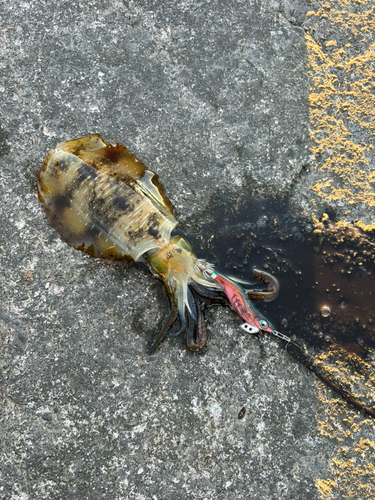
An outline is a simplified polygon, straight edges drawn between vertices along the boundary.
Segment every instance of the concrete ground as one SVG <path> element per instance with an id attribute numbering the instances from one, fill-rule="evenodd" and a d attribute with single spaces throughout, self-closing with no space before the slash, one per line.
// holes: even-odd
<path id="1" fill-rule="evenodd" d="M 374 162 L 368 131 L 374 124 L 352 120 L 350 132 L 358 144 L 367 144 L 362 165 L 369 191 L 357 182 L 349 186 L 351 168 L 343 175 L 325 163 L 332 152 L 312 107 L 318 69 L 314 64 L 326 54 L 333 40 L 355 54 L 371 54 L 372 33 L 362 29 L 367 45 L 353 34 L 349 44 L 342 24 L 322 14 L 323 3 L 300 0 L 259 2 L 226 0 L 165 2 L 161 0 L 58 2 L 12 0 L 0 6 L 0 134 L 1 240 L 0 371 L 0 498 L 6 500 L 57 499 L 189 500 L 264 499 L 312 500 L 324 498 L 374 498 L 374 422 L 340 400 L 302 366 L 298 365 L 274 338 L 247 336 L 239 327 L 239 318 L 228 308 L 218 307 L 207 312 L 209 342 L 202 355 L 185 352 L 181 338 L 167 339 L 151 357 L 146 349 L 166 310 L 166 297 L 160 281 L 139 267 L 94 260 L 63 243 L 47 223 L 36 194 L 36 176 L 48 149 L 61 141 L 99 131 L 105 139 L 123 143 L 159 176 L 183 229 L 191 232 L 201 217 L 216 218 L 211 200 L 221 197 L 221 203 L 249 193 L 290 199 L 290 210 L 312 220 L 328 209 L 335 211 L 337 219 L 369 227 L 375 222 L 370 187 Z M 367 12 L 371 7 L 353 1 L 344 7 L 352 14 Z M 231 240 L 224 237 L 222 244 L 231 247 Z"/>

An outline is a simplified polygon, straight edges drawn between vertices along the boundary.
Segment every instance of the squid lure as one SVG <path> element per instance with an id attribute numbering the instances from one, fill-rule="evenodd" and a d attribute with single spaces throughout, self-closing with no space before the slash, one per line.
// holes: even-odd
<path id="1" fill-rule="evenodd" d="M 245 290 L 243 290 L 239 284 L 236 284 L 229 278 L 214 272 L 211 276 L 215 281 L 221 285 L 228 299 L 232 309 L 246 322 L 240 326 L 248 333 L 253 334 L 260 332 L 261 331 L 269 333 L 289 343 L 293 343 L 290 338 L 282 333 L 277 331 L 272 325 L 260 312 L 248 297 Z M 272 280 L 276 280 L 274 276 Z"/>
<path id="2" fill-rule="evenodd" d="M 266 319 L 255 307 L 249 299 L 243 289 L 232 280 L 215 272 L 211 276 L 223 289 L 227 297 L 232 308 L 245 322 L 245 324 L 241 326 L 249 333 L 257 333 L 261 330 L 269 333 L 273 333 L 274 329 Z"/>

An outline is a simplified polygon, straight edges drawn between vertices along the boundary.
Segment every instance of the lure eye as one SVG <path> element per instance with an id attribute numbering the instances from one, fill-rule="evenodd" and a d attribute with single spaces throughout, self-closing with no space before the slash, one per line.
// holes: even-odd
<path id="1" fill-rule="evenodd" d="M 259 321 L 259 326 L 263 329 L 267 328 L 269 325 L 267 321 L 263 319 Z"/>

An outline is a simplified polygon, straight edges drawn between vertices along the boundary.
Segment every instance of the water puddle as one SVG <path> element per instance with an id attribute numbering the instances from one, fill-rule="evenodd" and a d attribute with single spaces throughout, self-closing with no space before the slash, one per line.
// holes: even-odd
<path id="1" fill-rule="evenodd" d="M 320 223 L 314 226 L 311 221 L 294 215 L 287 200 L 279 201 L 269 198 L 258 198 L 224 199 L 219 197 L 213 200 L 211 213 L 186 226 L 187 235 L 198 255 L 214 263 L 219 270 L 247 279 L 251 277 L 253 268 L 265 269 L 275 275 L 280 282 L 280 294 L 273 302 L 256 304 L 263 314 L 283 333 L 301 340 L 329 376 L 333 374 L 353 392 L 353 382 L 359 386 L 355 391 L 367 401 L 373 401 L 373 389 L 364 391 L 364 387 L 372 377 L 369 372 L 375 343 L 375 235 L 363 233 L 355 228 L 347 228 L 334 222 L 334 214 L 328 211 L 323 215 Z"/>

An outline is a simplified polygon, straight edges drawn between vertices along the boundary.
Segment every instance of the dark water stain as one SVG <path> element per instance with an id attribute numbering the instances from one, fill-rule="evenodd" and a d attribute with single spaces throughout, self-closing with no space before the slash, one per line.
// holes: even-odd
<path id="1" fill-rule="evenodd" d="M 267 303 L 257 303 L 258 307 L 280 332 L 302 339 L 307 345 L 319 349 L 337 345 L 362 357 L 366 356 L 366 348 L 375 346 L 375 242 L 374 234 L 363 235 L 355 228 L 344 228 L 334 223 L 334 214 L 330 212 L 323 217 L 324 221 L 316 229 L 310 220 L 294 214 L 287 200 L 275 200 L 271 198 L 254 198 L 249 194 L 239 199 L 218 195 L 212 201 L 210 211 L 186 227 L 187 236 L 198 256 L 213 262 L 221 271 L 247 279 L 251 278 L 253 268 L 265 269 L 275 275 L 280 282 L 280 294 L 274 301 Z"/>

